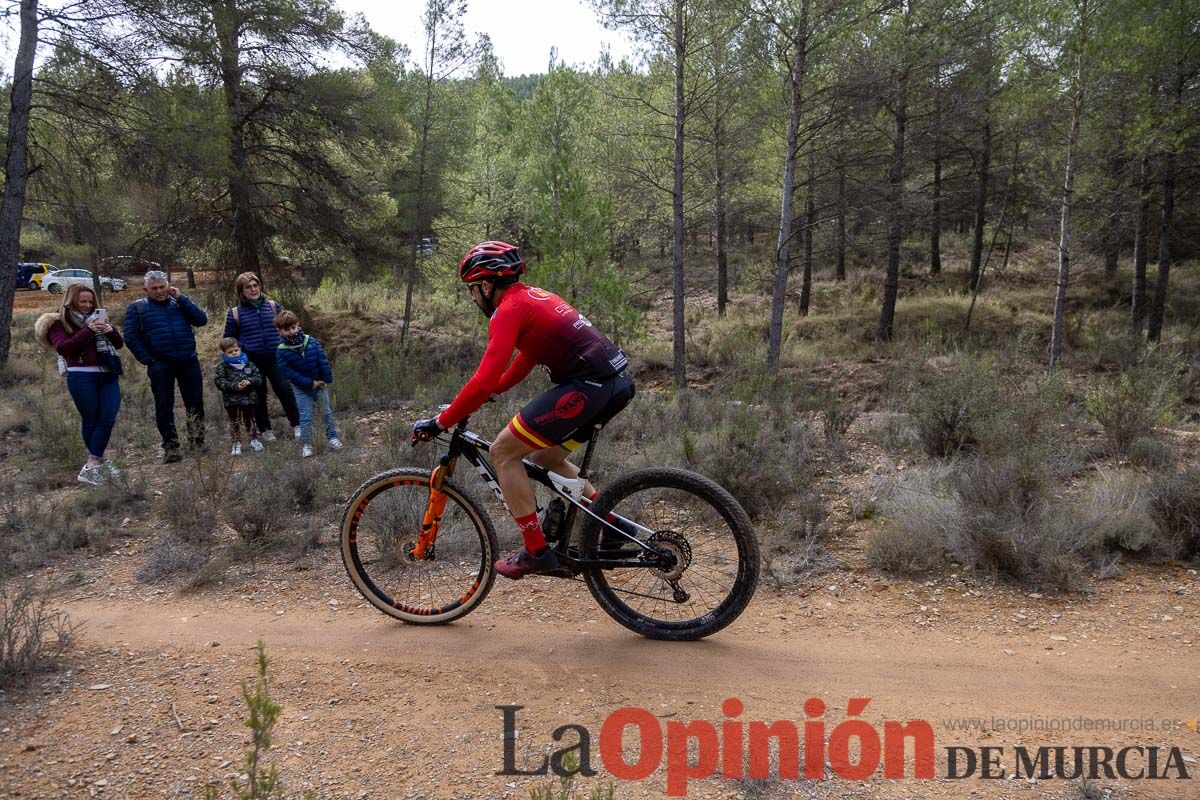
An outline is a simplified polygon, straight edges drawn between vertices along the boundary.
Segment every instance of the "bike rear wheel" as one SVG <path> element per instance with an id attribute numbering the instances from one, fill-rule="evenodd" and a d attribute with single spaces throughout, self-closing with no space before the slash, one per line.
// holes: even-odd
<path id="1" fill-rule="evenodd" d="M 657 468 L 637 471 L 617 478 L 597 499 L 591 509 L 602 518 L 613 512 L 653 532 L 639 534 L 638 540 L 670 555 L 670 562 L 661 568 L 637 567 L 587 568 L 585 576 L 590 592 L 604 610 L 623 626 L 652 639 L 691 640 L 707 637 L 733 622 L 748 605 L 757 587 L 760 566 L 758 542 L 747 514 L 734 497 L 713 481 L 697 474 L 677 469 Z M 597 558 L 602 536 L 613 537 L 606 527 L 590 517 L 582 536 L 586 558 Z M 630 541 L 620 538 L 619 557 L 634 563 L 657 558 Z M 611 538 L 607 543 L 609 558 L 613 557 Z"/>
<path id="2" fill-rule="evenodd" d="M 468 614 L 484 600 L 494 583 L 497 540 L 491 521 L 472 500 L 447 480 L 442 487 L 447 499 L 433 551 L 423 558 L 413 557 L 430 495 L 430 471 L 406 467 L 378 474 L 361 485 L 344 510 L 339 544 L 345 569 L 355 586 L 372 605 L 385 614 L 412 624 L 444 624 Z"/>

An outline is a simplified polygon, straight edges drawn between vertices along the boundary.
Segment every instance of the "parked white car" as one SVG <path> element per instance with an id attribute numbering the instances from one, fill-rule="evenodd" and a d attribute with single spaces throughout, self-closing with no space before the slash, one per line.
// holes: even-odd
<path id="1" fill-rule="evenodd" d="M 93 286 L 93 274 L 90 270 L 82 269 L 62 269 L 46 274 L 42 279 L 41 288 L 52 294 L 64 292 L 67 286 L 77 283 L 89 286 Z M 111 291 L 123 291 L 129 286 L 124 279 L 106 276 L 100 276 L 100 286 Z"/>

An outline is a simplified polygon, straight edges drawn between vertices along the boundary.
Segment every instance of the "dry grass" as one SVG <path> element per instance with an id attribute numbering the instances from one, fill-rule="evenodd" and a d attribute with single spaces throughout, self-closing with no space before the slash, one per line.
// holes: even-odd
<path id="1" fill-rule="evenodd" d="M 31 579 L 0 579 L 0 691 L 26 683 L 34 674 L 55 669 L 72 646 L 78 626 L 72 623 L 67 615 L 51 606 L 47 592 Z"/>

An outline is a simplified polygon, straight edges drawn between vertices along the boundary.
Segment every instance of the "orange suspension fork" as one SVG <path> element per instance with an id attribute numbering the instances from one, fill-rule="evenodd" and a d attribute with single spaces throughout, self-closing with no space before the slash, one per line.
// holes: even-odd
<path id="1" fill-rule="evenodd" d="M 445 478 L 453 473 L 453 463 L 447 459 L 443 459 L 442 463 L 432 472 L 429 484 L 430 490 L 428 502 L 423 518 L 418 541 L 411 554 L 411 558 L 418 559 L 426 558 L 429 550 L 435 544 L 438 531 L 447 502 L 447 496 L 441 489 Z"/>

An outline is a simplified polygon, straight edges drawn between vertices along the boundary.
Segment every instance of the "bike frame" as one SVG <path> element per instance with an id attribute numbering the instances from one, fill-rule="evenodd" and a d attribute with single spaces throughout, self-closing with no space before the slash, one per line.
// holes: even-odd
<path id="1" fill-rule="evenodd" d="M 569 504 L 558 538 L 551 544 L 567 577 L 573 577 L 586 568 L 639 568 L 662 569 L 673 557 L 628 534 L 590 510 L 590 504 L 578 499 L 554 483 L 547 468 L 526 459 L 522 462 L 529 478 Z M 491 451 L 492 442 L 466 429 L 469 418 L 465 418 L 457 424 L 450 434 L 447 453 L 442 455 L 431 479 L 431 510 L 437 503 L 441 481 L 453 475 L 459 458 L 465 457 L 489 486 L 499 501 L 508 509 L 495 469 L 485 454 Z M 587 515 L 608 529 L 610 535 L 623 537 L 622 548 L 631 543 L 641 548 L 639 553 L 624 549 L 618 551 L 622 557 L 582 559 L 579 549 L 569 546 L 578 514 Z M 585 449 L 578 479 L 586 480 L 595 443 L 602 426 L 596 425 Z M 614 513 L 615 517 L 643 534 L 653 534 L 653 531 Z M 428 514 L 422 528 L 433 524 L 435 538 L 438 520 L 431 520 Z M 440 436 L 436 441 L 444 441 Z"/>

